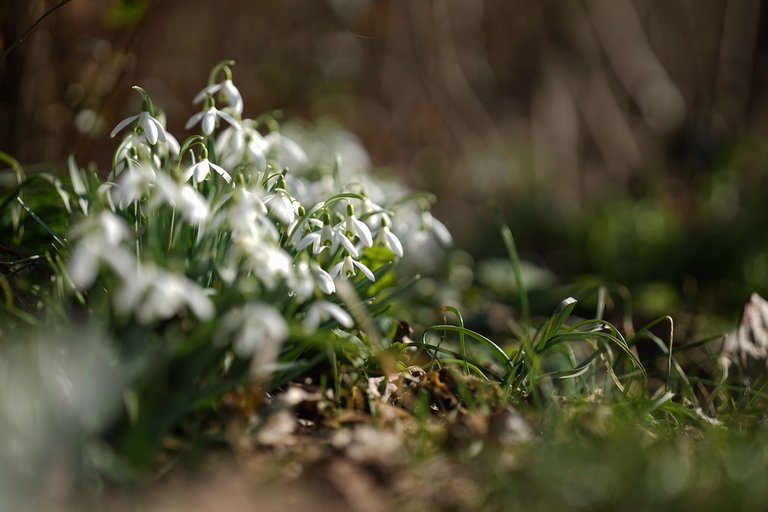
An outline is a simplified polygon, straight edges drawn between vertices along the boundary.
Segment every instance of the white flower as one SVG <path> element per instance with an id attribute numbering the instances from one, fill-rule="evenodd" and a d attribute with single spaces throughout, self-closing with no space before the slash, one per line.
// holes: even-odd
<path id="1" fill-rule="evenodd" d="M 199 183 L 207 179 L 211 169 L 217 172 L 228 183 L 230 183 L 232 179 L 229 173 L 220 166 L 211 162 L 205 157 L 198 162 L 188 167 L 184 172 L 182 178 L 184 182 L 188 181 L 192 177 L 195 184 Z"/>
<path id="2" fill-rule="evenodd" d="M 167 142 L 168 138 L 165 129 L 160 121 L 153 117 L 148 112 L 144 111 L 139 114 L 124 119 L 117 124 L 110 134 L 110 138 L 114 136 L 127 126 L 135 121 L 142 130 L 147 140 L 151 145 L 155 145 L 159 140 Z M 177 148 L 178 143 L 173 139 Z"/>
<path id="3" fill-rule="evenodd" d="M 182 214 L 187 220 L 196 225 L 200 224 L 208 218 L 210 214 L 210 206 L 202 195 L 189 185 L 180 184 L 175 181 L 166 174 L 158 174 L 155 178 L 155 185 L 158 193 L 155 197 L 153 206 L 161 201 L 181 211 Z"/>
<path id="4" fill-rule="evenodd" d="M 334 240 L 337 235 L 329 224 L 320 222 L 315 219 L 310 219 L 310 223 L 314 224 L 318 221 L 322 226 L 320 230 L 311 232 L 304 236 L 296 245 L 296 250 L 300 251 L 312 245 L 312 252 L 315 254 L 319 254 L 324 250 L 334 244 Z M 354 249 L 355 246 L 349 245 Z"/>
<path id="5" fill-rule="evenodd" d="M 351 328 L 354 324 L 352 317 L 339 306 L 327 301 L 316 301 L 310 306 L 302 323 L 306 330 L 315 330 L 319 327 L 321 323 L 326 321 L 332 318 L 342 326 L 346 328 Z"/>
<path id="6" fill-rule="evenodd" d="M 222 323 L 222 334 L 226 335 L 232 332 L 236 332 L 233 345 L 236 353 L 242 357 L 252 357 L 251 364 L 251 372 L 255 377 L 260 378 L 266 377 L 273 369 L 279 355 L 281 344 L 288 335 L 288 327 L 282 315 L 272 306 L 261 303 L 249 303 L 241 310 L 236 310 L 228 314 Z"/>
<path id="7" fill-rule="evenodd" d="M 282 188 L 276 188 L 272 193 L 265 197 L 263 202 L 269 209 L 269 211 L 283 223 L 287 225 L 291 224 L 296 219 L 299 203 Z"/>
<path id="8" fill-rule="evenodd" d="M 322 225 L 321 229 L 309 233 L 302 238 L 296 245 L 296 250 L 299 251 L 311 246 L 313 254 L 319 254 L 329 246 L 333 253 L 341 244 L 349 255 L 355 258 L 359 257 L 359 252 L 355 246 L 339 227 L 340 226 L 332 227 L 327 223 L 314 219 L 309 219 L 309 222 L 314 225 Z"/>
<path id="9" fill-rule="evenodd" d="M 283 250 L 261 237 L 247 236 L 235 238 L 234 242 L 250 265 L 250 271 L 269 289 L 274 289 L 280 280 L 291 280 L 293 273 L 292 258 Z"/>
<path id="10" fill-rule="evenodd" d="M 98 239 L 88 237 L 76 244 L 67 265 L 70 278 L 78 290 L 85 290 L 92 286 L 98 275 L 101 263 L 109 264 L 116 273 L 124 273 L 133 263 L 133 254 L 125 247 L 105 245 Z"/>
<path id="11" fill-rule="evenodd" d="M 160 168 L 161 164 L 160 157 L 147 142 L 145 137 L 131 133 L 122 140 L 115 153 L 113 177 L 119 176 L 122 172 L 133 164 L 139 164 L 143 162 L 150 163 L 156 167 Z"/>
<path id="12" fill-rule="evenodd" d="M 332 278 L 329 273 L 324 270 L 317 263 L 313 263 L 309 266 L 314 274 L 314 278 L 316 283 L 318 287 L 324 294 L 329 295 L 335 292 L 335 286 Z"/>
<path id="13" fill-rule="evenodd" d="M 370 281 L 375 282 L 375 277 L 369 268 L 362 263 L 354 259 L 350 256 L 347 256 L 332 267 L 329 272 L 331 277 L 335 278 L 340 275 L 343 279 L 347 279 L 356 275 L 355 267 L 357 267 Z"/>
<path id="14" fill-rule="evenodd" d="M 370 230 L 367 225 L 356 217 L 350 204 L 349 206 L 347 215 L 343 221 L 336 225 L 334 229 L 338 231 L 343 230 L 347 235 L 352 236 L 356 235 L 364 247 L 371 247 L 373 244 L 372 236 Z"/>
<path id="15" fill-rule="evenodd" d="M 128 227 L 124 220 L 107 211 L 103 211 L 99 216 L 99 225 L 101 229 L 101 234 L 106 242 L 110 245 L 115 246 L 128 239 L 130 234 Z"/>
<path id="16" fill-rule="evenodd" d="M 156 172 L 151 166 L 142 164 L 129 159 L 127 162 L 127 170 L 121 173 L 111 196 L 117 201 L 117 205 L 120 209 L 124 209 L 135 202 L 148 195 L 150 187 L 154 183 L 156 176 Z"/>
<path id="17" fill-rule="evenodd" d="M 278 132 L 272 132 L 264 138 L 268 146 L 269 150 L 275 152 L 275 157 L 281 166 L 286 167 L 296 167 L 304 165 L 308 160 L 307 154 L 296 141 L 283 135 Z"/>
<path id="18" fill-rule="evenodd" d="M 239 128 L 238 122 L 229 114 L 212 106 L 207 109 L 197 113 L 190 117 L 184 128 L 189 129 L 199 122 L 201 122 L 203 135 L 211 135 L 215 129 L 217 117 L 223 119 L 234 127 Z"/>
<path id="19" fill-rule="evenodd" d="M 265 170 L 267 161 L 266 158 L 266 152 L 268 148 L 268 144 L 265 139 L 253 126 L 252 121 L 246 119 L 242 124 L 240 128 L 230 126 L 223 130 L 216 139 L 216 152 L 219 156 L 223 165 L 233 167 L 242 162 L 251 162 L 260 170 Z"/>
<path id="20" fill-rule="evenodd" d="M 180 276 L 160 268 L 150 263 L 146 263 L 134 269 L 133 275 L 125 279 L 122 286 L 114 298 L 116 310 L 124 314 L 134 312 L 139 323 L 148 324 L 158 320 L 165 320 L 176 314 L 182 307 L 187 306 L 200 320 L 207 320 L 213 317 L 215 308 L 206 291 L 197 284 L 184 276 Z"/>
<path id="21" fill-rule="evenodd" d="M 120 244 L 130 237 L 130 231 L 125 221 L 108 211 L 103 211 L 97 216 L 89 217 L 75 228 L 74 234 L 81 237 L 75 245 L 72 255 L 68 262 L 68 269 L 69 275 L 77 288 L 81 290 L 89 288 L 95 281 L 102 262 L 108 264 L 119 274 L 127 274 L 134 265 L 133 254 Z"/>
<path id="22" fill-rule="evenodd" d="M 211 84 L 207 86 L 197 94 L 193 100 L 194 104 L 201 103 L 207 96 L 212 96 L 218 92 L 221 91 L 224 97 L 237 115 L 241 115 L 243 108 L 243 101 L 240 92 L 230 79 L 227 79 L 222 82 L 217 84 Z"/>
<path id="23" fill-rule="evenodd" d="M 388 212 L 381 206 L 373 202 L 369 197 L 365 197 L 361 202 L 361 216 L 365 218 L 368 223 L 374 228 L 378 228 L 382 222 L 391 224 L 391 218 Z"/>
<path id="24" fill-rule="evenodd" d="M 421 216 L 422 229 L 432 233 L 442 245 L 446 247 L 452 245 L 452 237 L 449 231 L 444 224 L 431 215 L 429 211 L 424 211 Z"/>
<path id="25" fill-rule="evenodd" d="M 402 245 L 398 237 L 390 230 L 389 226 L 385 222 L 379 229 L 377 236 L 377 242 L 386 248 L 396 256 L 402 258 L 404 253 Z"/>
<path id="26" fill-rule="evenodd" d="M 178 206 L 187 219 L 194 224 L 198 224 L 202 222 L 208 217 L 210 210 L 208 205 L 203 196 L 191 187 L 182 185 L 179 199 Z"/>
<path id="27" fill-rule="evenodd" d="M 288 294 L 291 296 L 295 296 L 299 302 L 304 302 L 312 295 L 315 285 L 309 264 L 305 261 L 299 261 L 294 267 L 294 272 L 290 280 L 290 284 L 292 291 Z"/>
<path id="28" fill-rule="evenodd" d="M 280 236 L 274 224 L 267 216 L 268 210 L 259 196 L 259 192 L 248 190 L 244 188 L 238 188 L 236 192 L 237 201 L 228 211 L 228 220 L 235 240 L 242 246 L 254 246 L 268 241 L 276 244 Z"/>

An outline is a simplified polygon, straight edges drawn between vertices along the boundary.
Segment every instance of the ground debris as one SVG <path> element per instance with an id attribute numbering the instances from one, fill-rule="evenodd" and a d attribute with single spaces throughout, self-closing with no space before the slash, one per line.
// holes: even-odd
<path id="1" fill-rule="evenodd" d="M 742 318 L 738 329 L 727 334 L 724 338 L 723 344 L 719 359 L 719 365 L 727 376 L 734 368 L 742 379 L 754 380 L 768 376 L 768 302 L 756 293 L 752 293 L 749 301 L 744 307 Z"/>

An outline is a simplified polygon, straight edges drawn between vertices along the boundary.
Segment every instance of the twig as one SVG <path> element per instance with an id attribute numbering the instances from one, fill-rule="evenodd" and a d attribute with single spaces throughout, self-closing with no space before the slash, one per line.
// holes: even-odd
<path id="1" fill-rule="evenodd" d="M 61 0 L 58 4 L 54 6 L 47 11 L 39 18 L 18 38 L 6 49 L 0 57 L 0 61 L 3 61 L 11 51 L 13 51 L 17 45 L 21 43 L 32 30 L 41 22 L 55 11 L 70 2 L 72 0 Z"/>

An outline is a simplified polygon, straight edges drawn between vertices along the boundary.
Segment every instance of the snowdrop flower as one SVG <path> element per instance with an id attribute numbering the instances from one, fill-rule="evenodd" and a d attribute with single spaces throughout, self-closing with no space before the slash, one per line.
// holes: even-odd
<path id="1" fill-rule="evenodd" d="M 233 83 L 231 79 L 225 79 L 224 81 L 216 84 L 210 84 L 198 93 L 193 100 L 194 104 L 200 103 L 205 99 L 219 92 L 221 92 L 223 96 L 235 112 L 239 115 L 242 113 L 243 107 L 243 102 L 242 97 L 238 89 Z"/>
<path id="2" fill-rule="evenodd" d="M 371 247 L 373 244 L 372 236 L 370 230 L 366 224 L 358 219 L 355 215 L 353 206 L 349 203 L 347 206 L 347 214 L 343 221 L 335 226 L 335 230 L 342 230 L 349 236 L 357 236 L 364 247 Z"/>
<path id="3" fill-rule="evenodd" d="M 421 213 L 421 224 L 423 230 L 432 233 L 443 246 L 446 247 L 452 245 L 452 237 L 449 231 L 444 224 L 431 215 L 427 210 Z"/>
<path id="4" fill-rule="evenodd" d="M 361 214 L 373 228 L 378 228 L 383 223 L 387 223 L 391 224 L 391 217 L 387 210 L 381 206 L 373 202 L 367 195 L 361 202 Z"/>
<path id="5" fill-rule="evenodd" d="M 292 280 L 293 291 L 298 299 L 303 302 L 310 297 L 317 287 L 324 295 L 330 295 L 336 291 L 336 287 L 333 283 L 333 279 L 329 273 L 324 270 L 314 261 L 309 262 L 302 260 L 295 267 L 296 271 Z"/>
<path id="6" fill-rule="evenodd" d="M 377 242 L 387 249 L 399 258 L 402 258 L 404 253 L 402 245 L 398 237 L 390 230 L 388 223 L 384 222 L 377 233 Z"/>
<path id="7" fill-rule="evenodd" d="M 236 353 L 242 357 L 252 357 L 251 364 L 251 373 L 257 378 L 266 377 L 273 369 L 279 355 L 281 344 L 288 335 L 288 327 L 282 315 L 272 306 L 262 303 L 249 303 L 241 309 L 234 310 L 227 315 L 222 323 L 219 336 L 226 336 L 235 331 L 233 347 Z"/>
<path id="8" fill-rule="evenodd" d="M 165 141 L 168 147 L 169 153 L 175 156 L 178 156 L 180 151 L 180 146 L 178 140 L 169 132 L 165 132 L 166 141 Z"/>
<path id="9" fill-rule="evenodd" d="M 121 173 L 114 189 L 112 196 L 120 209 L 124 209 L 147 195 L 152 184 L 155 182 L 156 174 L 155 170 L 149 165 L 144 165 L 132 160 L 128 160 L 127 165 L 127 170 Z"/>
<path id="10" fill-rule="evenodd" d="M 269 150 L 275 153 L 276 160 L 284 167 L 300 167 L 307 163 L 308 158 L 306 153 L 296 141 L 275 131 L 267 135 L 265 139 Z"/>
<path id="11" fill-rule="evenodd" d="M 131 251 L 121 246 L 112 246 L 103 244 L 101 240 L 88 237 L 76 244 L 68 263 L 68 273 L 77 290 L 85 290 L 91 287 L 96 279 L 102 263 L 109 265 L 117 274 L 123 274 L 135 263 Z"/>
<path id="12" fill-rule="evenodd" d="M 208 216 L 210 211 L 208 204 L 202 195 L 200 194 L 190 186 L 182 185 L 177 205 L 187 219 L 194 224 L 199 224 L 205 220 Z"/>
<path id="13" fill-rule="evenodd" d="M 303 206 L 299 206 L 297 213 L 297 216 L 292 223 L 287 226 L 286 231 L 287 237 L 284 244 L 288 247 L 296 247 L 298 243 L 302 240 L 304 235 L 306 235 L 308 230 L 304 226 L 310 227 L 310 219 L 305 217 L 306 211 Z"/>
<path id="14" fill-rule="evenodd" d="M 304 302 L 310 297 L 311 297 L 315 289 L 315 282 L 308 262 L 303 260 L 297 263 L 294 267 L 294 271 L 289 283 L 292 290 L 289 294 L 291 296 L 295 296 L 299 302 Z"/>
<path id="15" fill-rule="evenodd" d="M 269 289 L 274 289 L 280 280 L 291 280 L 293 273 L 293 266 L 291 257 L 282 249 L 261 238 L 250 236 L 236 237 L 234 241 L 237 248 L 250 265 L 250 271 Z"/>
<path id="16" fill-rule="evenodd" d="M 229 173 L 222 167 L 209 161 L 207 157 L 207 152 L 203 151 L 204 155 L 202 159 L 196 163 L 188 167 L 184 172 L 182 178 L 184 182 L 186 182 L 193 178 L 193 182 L 196 184 L 206 180 L 212 169 L 222 177 L 228 183 L 230 183 L 232 179 Z"/>
<path id="17" fill-rule="evenodd" d="M 127 224 L 121 219 L 110 212 L 104 211 L 99 216 L 99 225 L 101 229 L 100 233 L 108 244 L 115 246 L 129 238 L 129 232 Z"/>
<path id="18" fill-rule="evenodd" d="M 272 193 L 265 197 L 263 202 L 268 207 L 270 212 L 280 221 L 284 224 L 289 225 L 294 221 L 298 213 L 298 202 L 286 192 L 284 188 L 279 186 L 274 189 Z"/>
<path id="19" fill-rule="evenodd" d="M 146 141 L 144 137 L 131 133 L 124 138 L 116 151 L 114 161 L 113 177 L 117 177 L 132 164 L 139 164 L 139 162 L 148 162 L 158 168 L 161 166 L 160 156 L 155 152 L 153 152 L 152 148 Z"/>
<path id="20" fill-rule="evenodd" d="M 316 263 L 310 263 L 310 269 L 313 273 L 313 276 L 318 287 L 324 294 L 329 295 L 335 292 L 335 287 L 332 276 Z"/>
<path id="21" fill-rule="evenodd" d="M 335 278 L 340 275 L 343 279 L 347 279 L 356 275 L 355 267 L 361 271 L 370 281 L 375 282 L 375 276 L 367 266 L 360 262 L 354 259 L 350 256 L 346 256 L 339 262 L 330 269 L 329 273 L 332 278 Z"/>
<path id="22" fill-rule="evenodd" d="M 264 170 L 267 164 L 266 155 L 268 144 L 263 136 L 254 128 L 252 120 L 245 120 L 239 128 L 230 126 L 223 130 L 216 139 L 216 153 L 220 156 L 222 164 L 233 167 L 242 162 L 252 162 L 260 170 Z"/>
<path id="23" fill-rule="evenodd" d="M 148 111 L 144 111 L 139 114 L 124 119 L 117 124 L 110 134 L 111 138 L 132 123 L 136 122 L 136 125 L 141 128 L 147 141 L 152 145 L 157 144 L 158 140 L 164 141 L 168 141 L 168 135 L 162 123 L 150 115 Z M 176 147 L 178 147 L 178 142 L 175 142 Z"/>
<path id="24" fill-rule="evenodd" d="M 229 114 L 212 106 L 191 116 L 184 128 L 188 129 L 200 122 L 201 124 L 203 134 L 207 136 L 212 134 L 216 125 L 217 118 L 223 119 L 235 128 L 239 128 L 238 122 Z"/>
<path id="25" fill-rule="evenodd" d="M 236 192 L 237 199 L 234 206 L 230 207 L 228 214 L 229 224 L 235 239 L 242 243 L 246 240 L 253 240 L 253 245 L 266 241 L 277 242 L 280 236 L 273 222 L 267 217 L 268 211 L 258 193 L 244 188 L 238 188 Z"/>
<path id="26" fill-rule="evenodd" d="M 332 278 L 328 272 L 321 268 L 317 262 L 301 260 L 295 267 L 295 273 L 291 283 L 295 294 L 300 301 L 303 301 L 310 297 L 316 286 L 323 294 L 329 295 L 335 292 L 335 286 Z"/>
<path id="27" fill-rule="evenodd" d="M 359 252 L 344 232 L 337 227 L 330 227 L 330 217 L 325 214 L 322 223 L 316 219 L 309 219 L 310 223 L 317 226 L 321 226 L 321 229 L 309 233 L 302 238 L 296 245 L 296 250 L 299 251 L 311 246 L 313 254 L 319 254 L 325 249 L 330 247 L 331 252 L 335 252 L 339 245 L 343 246 L 346 252 L 354 258 L 359 258 Z"/>
<path id="28" fill-rule="evenodd" d="M 88 289 L 95 281 L 102 262 L 111 266 L 116 273 L 123 274 L 129 272 L 134 265 L 134 261 L 132 253 L 120 244 L 130 237 L 130 231 L 125 221 L 108 211 L 103 211 L 96 217 L 90 217 L 75 228 L 75 235 L 82 237 L 75 245 L 73 253 L 68 262 L 68 272 L 76 287 L 80 290 Z"/>
<path id="29" fill-rule="evenodd" d="M 324 322 L 332 318 L 342 326 L 346 328 L 351 328 L 354 324 L 352 317 L 339 306 L 330 302 L 321 300 L 315 302 L 310 306 L 302 323 L 305 329 L 310 330 L 315 330 Z"/>
<path id="30" fill-rule="evenodd" d="M 309 224 L 318 225 L 322 228 L 318 231 L 314 231 L 307 234 L 296 243 L 296 250 L 300 251 L 312 245 L 312 252 L 317 255 L 333 245 L 336 234 L 330 224 L 330 218 L 326 213 L 322 222 L 315 219 L 309 219 Z M 354 248 L 350 243 L 350 247 Z"/>
<path id="31" fill-rule="evenodd" d="M 175 181 L 166 174 L 158 174 L 155 178 L 155 185 L 159 195 L 155 196 L 153 207 L 159 202 L 162 202 L 180 210 L 182 214 L 187 220 L 193 224 L 198 225 L 210 217 L 210 206 L 202 195 L 189 185 L 180 184 Z"/>
<path id="32" fill-rule="evenodd" d="M 134 312 L 138 321 L 143 324 L 148 324 L 158 320 L 164 320 L 170 318 L 178 312 L 182 307 L 187 306 L 199 320 L 207 320 L 213 317 L 215 308 L 206 291 L 197 284 L 184 276 L 180 276 L 160 268 L 151 263 L 147 263 L 134 269 L 134 274 L 129 278 L 124 279 L 123 285 L 115 296 L 115 309 L 124 314 Z"/>

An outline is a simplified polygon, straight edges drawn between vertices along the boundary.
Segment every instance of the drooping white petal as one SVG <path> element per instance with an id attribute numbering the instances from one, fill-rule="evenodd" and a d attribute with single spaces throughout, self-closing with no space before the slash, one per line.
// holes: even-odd
<path id="1" fill-rule="evenodd" d="M 166 139 L 167 145 L 168 143 L 168 148 L 171 154 L 178 156 L 180 151 L 180 146 L 178 141 L 170 132 L 165 132 Z"/>
<path id="2" fill-rule="evenodd" d="M 215 308 L 207 293 L 195 283 L 188 279 L 183 291 L 183 295 L 188 306 L 199 320 L 210 320 L 215 315 Z"/>
<path id="3" fill-rule="evenodd" d="M 117 245 L 124 240 L 128 238 L 129 234 L 128 226 L 122 219 L 107 211 L 103 211 L 99 217 L 99 223 L 101 227 L 102 234 L 107 242 L 112 245 Z"/>
<path id="4" fill-rule="evenodd" d="M 216 113 L 217 115 L 226 121 L 232 126 L 237 129 L 240 129 L 240 125 L 236 119 L 226 112 L 217 109 Z"/>
<path id="5" fill-rule="evenodd" d="M 337 236 L 334 238 L 342 245 L 349 255 L 355 258 L 359 257 L 359 253 L 357 249 L 347 237 L 342 233 L 337 231 Z"/>
<path id="6" fill-rule="evenodd" d="M 238 115 L 242 113 L 243 107 L 243 102 L 242 97 L 239 91 L 236 87 L 231 80 L 225 80 L 221 85 L 224 94 L 231 106 Z"/>
<path id="7" fill-rule="evenodd" d="M 379 238 L 382 244 L 396 256 L 402 258 L 404 253 L 402 245 L 399 239 L 391 230 L 387 225 L 381 227 Z"/>
<path id="8" fill-rule="evenodd" d="M 329 274 L 334 280 L 340 274 L 344 265 L 344 260 L 343 260 L 333 265 L 329 270 Z"/>
<path id="9" fill-rule="evenodd" d="M 214 132 L 216 119 L 217 110 L 213 107 L 212 107 L 205 112 L 202 118 L 202 130 L 204 135 L 209 135 Z"/>
<path id="10" fill-rule="evenodd" d="M 367 225 L 358 219 L 357 219 L 355 215 L 348 216 L 347 223 L 348 227 L 351 227 L 353 232 L 358 236 L 365 247 L 371 247 L 373 244 L 372 236 L 370 230 Z"/>
<path id="11" fill-rule="evenodd" d="M 210 215 L 210 209 L 203 196 L 191 187 L 187 185 L 181 186 L 180 201 L 180 207 L 185 216 L 194 224 L 198 224 L 204 221 Z"/>
<path id="12" fill-rule="evenodd" d="M 182 176 L 182 181 L 185 182 L 189 181 L 192 177 L 196 175 L 198 168 L 202 162 L 201 161 L 189 166 L 184 172 Z"/>
<path id="13" fill-rule="evenodd" d="M 267 162 L 265 153 L 266 149 L 264 144 L 252 138 L 246 145 L 246 155 L 254 164 L 259 170 L 265 170 Z"/>
<path id="14" fill-rule="evenodd" d="M 214 170 L 221 176 L 224 178 L 227 183 L 230 183 L 232 179 L 229 173 L 224 169 L 220 166 L 211 162 L 209 162 L 210 167 Z"/>
<path id="15" fill-rule="evenodd" d="M 110 138 L 114 138 L 117 133 L 118 133 L 127 126 L 134 121 L 139 118 L 139 115 L 135 115 L 124 119 L 117 124 L 110 134 Z"/>
<path id="16" fill-rule="evenodd" d="M 208 176 L 210 172 L 210 163 L 207 159 L 203 159 L 197 164 L 194 179 L 195 183 L 199 183 L 205 180 Z"/>
<path id="17" fill-rule="evenodd" d="M 448 246 L 452 245 L 452 236 L 450 232 L 444 224 L 432 216 L 432 223 L 431 228 L 436 237 L 443 246 Z"/>
<path id="18" fill-rule="evenodd" d="M 190 117 L 190 118 L 185 125 L 185 129 L 189 129 L 196 124 L 201 120 L 206 111 L 202 111 L 196 113 Z"/>
<path id="19" fill-rule="evenodd" d="M 141 273 L 137 273 L 130 278 L 124 280 L 122 284 L 118 289 L 113 298 L 114 307 L 119 314 L 126 315 L 132 312 L 136 307 L 146 290 L 147 284 L 147 272 L 151 273 L 151 267 L 146 269 Z"/>
<path id="20" fill-rule="evenodd" d="M 353 263 L 370 281 L 375 282 L 375 277 L 371 270 L 365 265 L 362 263 L 356 260 L 352 260 Z"/>
<path id="21" fill-rule="evenodd" d="M 317 265 L 314 265 L 312 269 L 314 272 L 315 280 L 317 284 L 320 289 L 324 294 L 329 295 L 335 292 L 335 286 L 332 278 L 329 273 L 324 270 Z"/>
<path id="22" fill-rule="evenodd" d="M 307 162 L 308 158 L 306 153 L 298 143 L 292 139 L 283 135 L 274 132 L 269 135 L 276 135 L 273 140 L 279 151 L 297 164 L 303 164 Z"/>
<path id="23" fill-rule="evenodd" d="M 299 302 L 303 302 L 313 295 L 315 287 L 314 280 L 309 265 L 306 261 L 302 260 L 295 265 L 295 271 L 291 281 L 292 292 Z"/>
<path id="24" fill-rule="evenodd" d="M 265 198 L 264 202 L 268 207 L 271 213 L 283 223 L 287 225 L 291 224 L 296 219 L 296 212 L 292 201 L 286 192 L 279 189 Z"/>
<path id="25" fill-rule="evenodd" d="M 158 131 L 157 122 L 152 118 L 148 112 L 142 112 L 139 117 L 139 124 L 143 130 L 148 142 L 152 145 L 156 144 L 159 136 Z"/>
<path id="26" fill-rule="evenodd" d="M 305 249 L 311 245 L 317 246 L 320 239 L 320 234 L 316 232 L 312 232 L 304 236 L 296 245 L 296 250 L 301 251 Z M 319 250 L 315 250 L 313 247 L 313 252 L 318 255 L 325 247 L 321 247 Z"/>
<path id="27" fill-rule="evenodd" d="M 317 329 L 321 323 L 331 318 L 335 320 L 341 325 L 346 328 L 351 328 L 354 324 L 352 317 L 339 306 L 327 301 L 317 301 L 310 306 L 304 319 L 303 324 L 305 328 L 310 330 Z"/>
<path id="28" fill-rule="evenodd" d="M 211 96 L 217 92 L 222 86 L 222 84 L 209 84 L 204 88 L 195 96 L 193 100 L 193 104 L 201 103 L 207 96 Z"/>
<path id="29" fill-rule="evenodd" d="M 78 290 L 83 290 L 87 289 L 95 282 L 99 269 L 99 263 L 94 250 L 88 244 L 86 239 L 76 244 L 68 263 L 68 271 L 69 275 Z"/>

